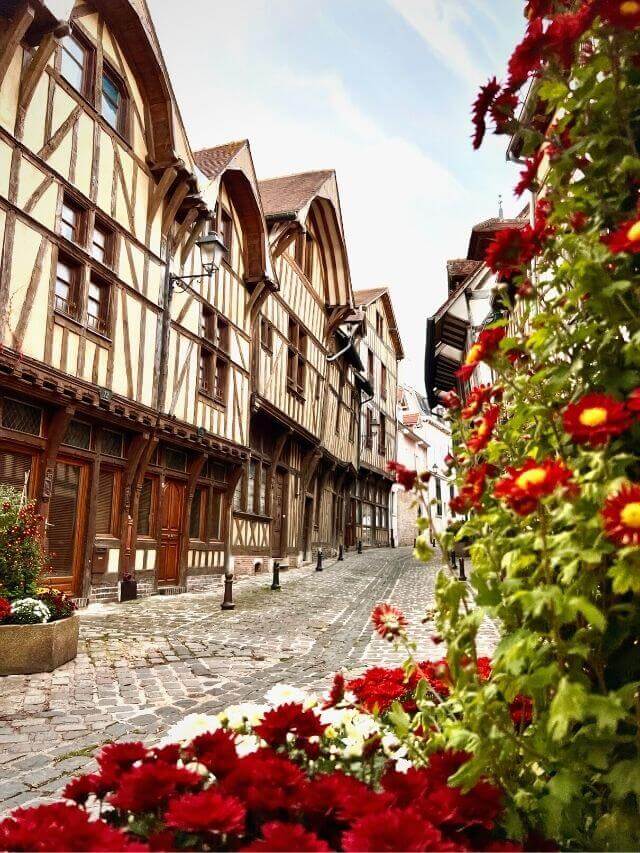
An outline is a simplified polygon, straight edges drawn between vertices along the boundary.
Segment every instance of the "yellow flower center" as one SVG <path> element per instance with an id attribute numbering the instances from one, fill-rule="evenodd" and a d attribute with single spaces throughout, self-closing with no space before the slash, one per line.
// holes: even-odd
<path id="1" fill-rule="evenodd" d="M 607 410 L 601 407 L 593 407 L 582 411 L 579 417 L 579 421 L 583 426 L 590 427 L 596 427 L 605 423 L 608 417 Z"/>
<path id="2" fill-rule="evenodd" d="M 632 241 L 640 240 L 640 219 L 630 227 L 627 232 L 627 238 Z M 625 5 L 632 5 L 637 8 L 632 11 L 640 11 L 640 2 L 636 2 L 634 1 L 629 3 Z"/>
<path id="3" fill-rule="evenodd" d="M 469 365 L 474 364 L 481 358 L 482 349 L 479 344 L 474 344 L 471 348 L 465 360 L 465 364 Z"/>
<path id="4" fill-rule="evenodd" d="M 635 529 L 640 529 L 640 502 L 630 502 L 621 510 L 620 517 L 625 526 Z"/>
<path id="5" fill-rule="evenodd" d="M 529 486 L 542 484 L 547 479 L 547 471 L 543 468 L 532 468 L 521 474 L 515 481 L 517 486 L 525 491 Z"/>
<path id="6" fill-rule="evenodd" d="M 637 0 L 626 0 L 620 4 L 620 12 L 624 15 L 632 15 L 640 12 L 640 2 L 637 2 Z"/>

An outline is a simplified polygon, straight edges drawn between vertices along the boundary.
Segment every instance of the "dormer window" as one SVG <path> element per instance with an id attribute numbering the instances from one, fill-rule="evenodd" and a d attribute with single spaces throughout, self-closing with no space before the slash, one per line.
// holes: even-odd
<path id="1" fill-rule="evenodd" d="M 127 104 L 124 86 L 116 75 L 110 70 L 105 69 L 102 76 L 102 97 L 101 112 L 106 121 L 119 133 L 124 134 L 126 129 L 126 108 Z"/>
<path id="2" fill-rule="evenodd" d="M 92 85 L 92 50 L 74 33 L 62 39 L 60 54 L 60 72 L 62 76 L 74 89 L 86 97 L 90 96 Z"/>

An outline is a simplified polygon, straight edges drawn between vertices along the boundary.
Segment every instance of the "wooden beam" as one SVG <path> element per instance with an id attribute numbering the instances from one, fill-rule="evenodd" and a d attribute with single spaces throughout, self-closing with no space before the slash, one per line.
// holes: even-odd
<path id="1" fill-rule="evenodd" d="M 21 41 L 34 19 L 35 15 L 34 9 L 29 4 L 24 4 L 16 10 L 14 16 L 9 20 L 8 28 L 0 44 L 0 86 L 1 86 L 12 61 L 16 51 Z"/>
<path id="2" fill-rule="evenodd" d="M 44 526 L 44 534 L 46 540 L 46 526 L 55 473 L 55 463 L 58 451 L 66 432 L 68 426 L 75 412 L 75 406 L 65 406 L 56 410 L 49 423 L 47 439 L 40 472 L 36 497 L 38 514 L 42 517 Z"/>
<path id="3" fill-rule="evenodd" d="M 153 190 L 149 203 L 147 215 L 148 222 L 151 223 L 155 216 L 170 187 L 173 183 L 178 174 L 178 170 L 174 166 L 166 168 L 160 180 Z"/>
<path id="4" fill-rule="evenodd" d="M 162 233 L 167 234 L 173 223 L 180 206 L 188 194 L 188 182 L 185 180 L 178 184 L 165 209 L 162 222 Z"/>
<path id="5" fill-rule="evenodd" d="M 208 454 L 203 451 L 192 458 L 189 463 L 187 489 L 183 514 L 183 530 L 180 555 L 179 556 L 179 585 L 186 587 L 187 560 L 189 545 L 189 528 L 191 509 L 197 481 L 206 462 Z"/>
<path id="6" fill-rule="evenodd" d="M 271 456 L 271 464 L 267 471 L 266 494 L 266 505 L 267 514 L 271 515 L 272 501 L 272 494 L 273 482 L 276 468 L 280 461 L 287 441 L 292 433 L 292 429 L 286 429 L 279 437 L 276 441 L 273 452 Z"/>
<path id="7" fill-rule="evenodd" d="M 186 215 L 183 221 L 178 228 L 172 243 L 172 255 L 177 250 L 184 237 L 196 220 L 199 214 L 198 209 L 194 206 Z"/>
<path id="8" fill-rule="evenodd" d="M 131 459 L 131 467 L 125 470 L 125 479 L 123 503 L 129 505 L 123 514 L 123 543 L 121 548 L 120 571 L 122 575 L 128 572 L 133 572 L 135 565 L 135 557 L 139 500 L 146 470 L 159 442 L 158 436 L 144 433 L 141 447 L 136 447 L 135 459 Z"/>
<path id="9" fill-rule="evenodd" d="M 225 520 L 224 543 L 224 572 L 227 576 L 232 575 L 231 567 L 233 532 L 233 498 L 236 487 L 245 469 L 244 464 L 239 465 L 231 472 L 225 494 Z"/>
<path id="10" fill-rule="evenodd" d="M 49 32 L 43 38 L 38 48 L 33 55 L 24 73 L 20 90 L 19 101 L 19 107 L 23 112 L 27 110 L 36 88 L 38 82 L 45 69 L 47 64 L 58 44 L 58 40 L 53 32 Z"/>
<path id="11" fill-rule="evenodd" d="M 197 240 L 201 235 L 206 224 L 206 218 L 201 218 L 194 226 L 181 252 L 180 260 L 181 266 L 185 263 Z"/>

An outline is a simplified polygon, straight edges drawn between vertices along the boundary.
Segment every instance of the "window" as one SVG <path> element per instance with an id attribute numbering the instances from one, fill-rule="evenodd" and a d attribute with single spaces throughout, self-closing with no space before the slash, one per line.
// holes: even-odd
<path id="1" fill-rule="evenodd" d="M 385 365 L 381 363 L 381 398 L 385 401 L 387 398 L 387 369 Z"/>
<path id="2" fill-rule="evenodd" d="M 101 433 L 100 446 L 103 454 L 117 458 L 122 458 L 124 455 L 124 434 L 111 430 L 103 429 Z"/>
<path id="3" fill-rule="evenodd" d="M 60 234 L 67 239 L 77 244 L 82 244 L 84 235 L 83 228 L 84 211 L 67 196 L 65 195 L 63 200 L 60 223 Z"/>
<path id="4" fill-rule="evenodd" d="M 367 449 L 373 449 L 373 420 L 372 409 L 369 407 L 367 407 L 365 415 L 365 445 Z"/>
<path id="5" fill-rule="evenodd" d="M 306 240 L 304 264 L 304 271 L 306 278 L 310 281 L 312 280 L 314 265 L 314 261 L 316 249 L 315 243 L 311 237 L 307 236 Z"/>
<path id="6" fill-rule="evenodd" d="M 110 266 L 113 264 L 113 248 L 114 236 L 113 232 L 101 223 L 96 222 L 94 227 L 91 245 L 91 254 L 93 258 L 105 265 Z"/>
<path id="7" fill-rule="evenodd" d="M 211 492 L 210 523 L 210 531 L 211 539 L 218 541 L 222 540 L 223 530 L 223 519 L 224 493 L 219 491 L 214 490 Z"/>
<path id="8" fill-rule="evenodd" d="M 81 274 L 81 269 L 79 265 L 60 257 L 57 264 L 55 287 L 55 310 L 77 320 L 78 314 L 78 291 Z"/>
<path id="9" fill-rule="evenodd" d="M 376 311 L 376 333 L 378 337 L 383 337 L 384 327 L 383 322 L 383 318 L 380 312 Z"/>
<path id="10" fill-rule="evenodd" d="M 189 538 L 202 541 L 206 541 L 207 497 L 207 489 L 203 486 L 197 486 L 194 491 L 191 507 L 189 527 Z"/>
<path id="11" fill-rule="evenodd" d="M 435 480 L 436 508 L 436 514 L 438 517 L 442 517 L 442 492 L 441 481 L 439 477 L 436 477 Z"/>
<path id="12" fill-rule="evenodd" d="M 98 480 L 98 490 L 96 502 L 95 531 L 97 535 L 105 535 L 118 536 L 118 519 L 117 502 L 120 473 L 114 470 L 105 469 L 101 467 Z"/>
<path id="13" fill-rule="evenodd" d="M 42 409 L 6 397 L 2 402 L 2 426 L 7 429 L 37 436 L 41 435 L 42 413 Z"/>
<path id="14" fill-rule="evenodd" d="M 105 282 L 92 275 L 88 286 L 87 299 L 87 324 L 89 328 L 98 333 L 104 335 L 108 334 L 109 298 L 110 290 L 109 285 Z"/>
<path id="15" fill-rule="evenodd" d="M 101 112 L 106 121 L 116 130 L 120 133 L 124 134 L 126 129 L 126 98 L 123 85 L 119 80 L 114 73 L 109 70 L 105 70 L 102 76 L 102 95 Z"/>
<path id="16" fill-rule="evenodd" d="M 145 478 L 143 482 L 139 500 L 138 509 L 137 534 L 141 536 L 149 537 L 154 535 L 155 521 L 155 496 L 157 480 L 150 478 Z"/>
<path id="17" fill-rule="evenodd" d="M 234 492 L 233 501 L 233 506 L 234 510 L 241 511 L 244 509 L 244 485 L 245 477 L 244 472 L 239 479 Z"/>
<path id="18" fill-rule="evenodd" d="M 374 383 L 374 355 L 372 351 L 368 349 L 367 366 L 367 374 L 370 382 L 373 386 Z"/>
<path id="19" fill-rule="evenodd" d="M 166 467 L 176 471 L 186 472 L 187 466 L 187 454 L 182 451 L 167 447 L 165 451 L 165 463 Z"/>
<path id="20" fill-rule="evenodd" d="M 260 324 L 260 339 L 262 347 L 269 353 L 273 353 L 273 327 L 269 320 L 265 317 L 261 315 Z"/>
<path id="21" fill-rule="evenodd" d="M 230 213 L 223 208 L 220 209 L 220 219 L 219 234 L 227 251 L 227 259 L 231 258 L 233 242 L 233 221 Z"/>
<path id="22" fill-rule="evenodd" d="M 335 431 L 337 435 L 340 433 L 341 419 L 342 404 L 344 392 L 345 377 L 343 371 L 340 374 L 336 408 Z"/>
<path id="23" fill-rule="evenodd" d="M 91 449 L 92 429 L 90 424 L 75 419 L 70 421 L 61 444 L 85 450 Z"/>
<path id="24" fill-rule="evenodd" d="M 228 368 L 228 363 L 223 359 L 217 356 L 214 360 L 213 395 L 214 399 L 219 403 L 224 405 L 226 401 L 227 380 Z"/>
<path id="25" fill-rule="evenodd" d="M 226 401 L 226 397 L 228 366 L 227 361 L 203 346 L 200 351 L 199 380 L 199 388 L 200 392 L 212 398 L 223 406 Z"/>
<path id="26" fill-rule="evenodd" d="M 203 305 L 201 317 L 201 336 L 214 345 L 225 351 L 229 350 L 229 324 L 211 308 Z"/>
<path id="27" fill-rule="evenodd" d="M 380 414 L 380 420 L 378 438 L 378 452 L 380 455 L 384 455 L 386 451 L 386 417 L 382 414 Z"/>
<path id="28" fill-rule="evenodd" d="M 248 512 L 262 515 L 266 515 L 267 472 L 268 468 L 261 459 L 253 459 L 249 462 L 247 485 L 246 504 L 243 503 L 242 508 Z"/>
<path id="29" fill-rule="evenodd" d="M 74 89 L 86 96 L 90 96 L 91 88 L 92 55 L 90 50 L 74 33 L 63 39 L 61 43 L 60 68 L 60 73 Z"/>
<path id="30" fill-rule="evenodd" d="M 289 342 L 287 372 L 287 382 L 288 390 L 301 396 L 304 395 L 306 375 L 306 364 L 307 336 L 298 322 L 290 318 L 289 321 Z"/>
<path id="31" fill-rule="evenodd" d="M 349 422 L 349 441 L 353 442 L 355 438 L 356 426 L 356 417 L 358 401 L 357 392 L 352 388 L 351 395 L 351 406 Z"/>

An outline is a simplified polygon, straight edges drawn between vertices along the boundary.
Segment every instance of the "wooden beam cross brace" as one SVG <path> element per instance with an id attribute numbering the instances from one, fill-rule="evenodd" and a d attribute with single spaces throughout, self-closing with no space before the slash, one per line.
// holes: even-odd
<path id="1" fill-rule="evenodd" d="M 16 10 L 14 15 L 10 20 L 6 31 L 3 38 L 0 43 L 0 87 L 10 66 L 16 51 L 21 41 L 34 19 L 35 15 L 34 9 L 29 4 L 24 4 Z"/>
<path id="2" fill-rule="evenodd" d="M 38 48 L 34 53 L 24 73 L 21 85 L 19 99 L 19 105 L 22 111 L 26 111 L 34 94 L 37 84 L 47 64 L 58 44 L 58 40 L 53 32 L 49 32 L 43 38 Z"/>
<path id="3" fill-rule="evenodd" d="M 162 222 L 162 231 L 164 234 L 168 233 L 174 221 L 180 206 L 186 197 L 189 189 L 187 180 L 185 180 L 178 184 L 165 209 Z"/>
<path id="4" fill-rule="evenodd" d="M 173 183 L 179 171 L 174 167 L 168 167 L 164 172 L 162 176 L 152 192 L 149 203 L 147 217 L 148 223 L 152 222 L 156 214 L 170 187 Z"/>

